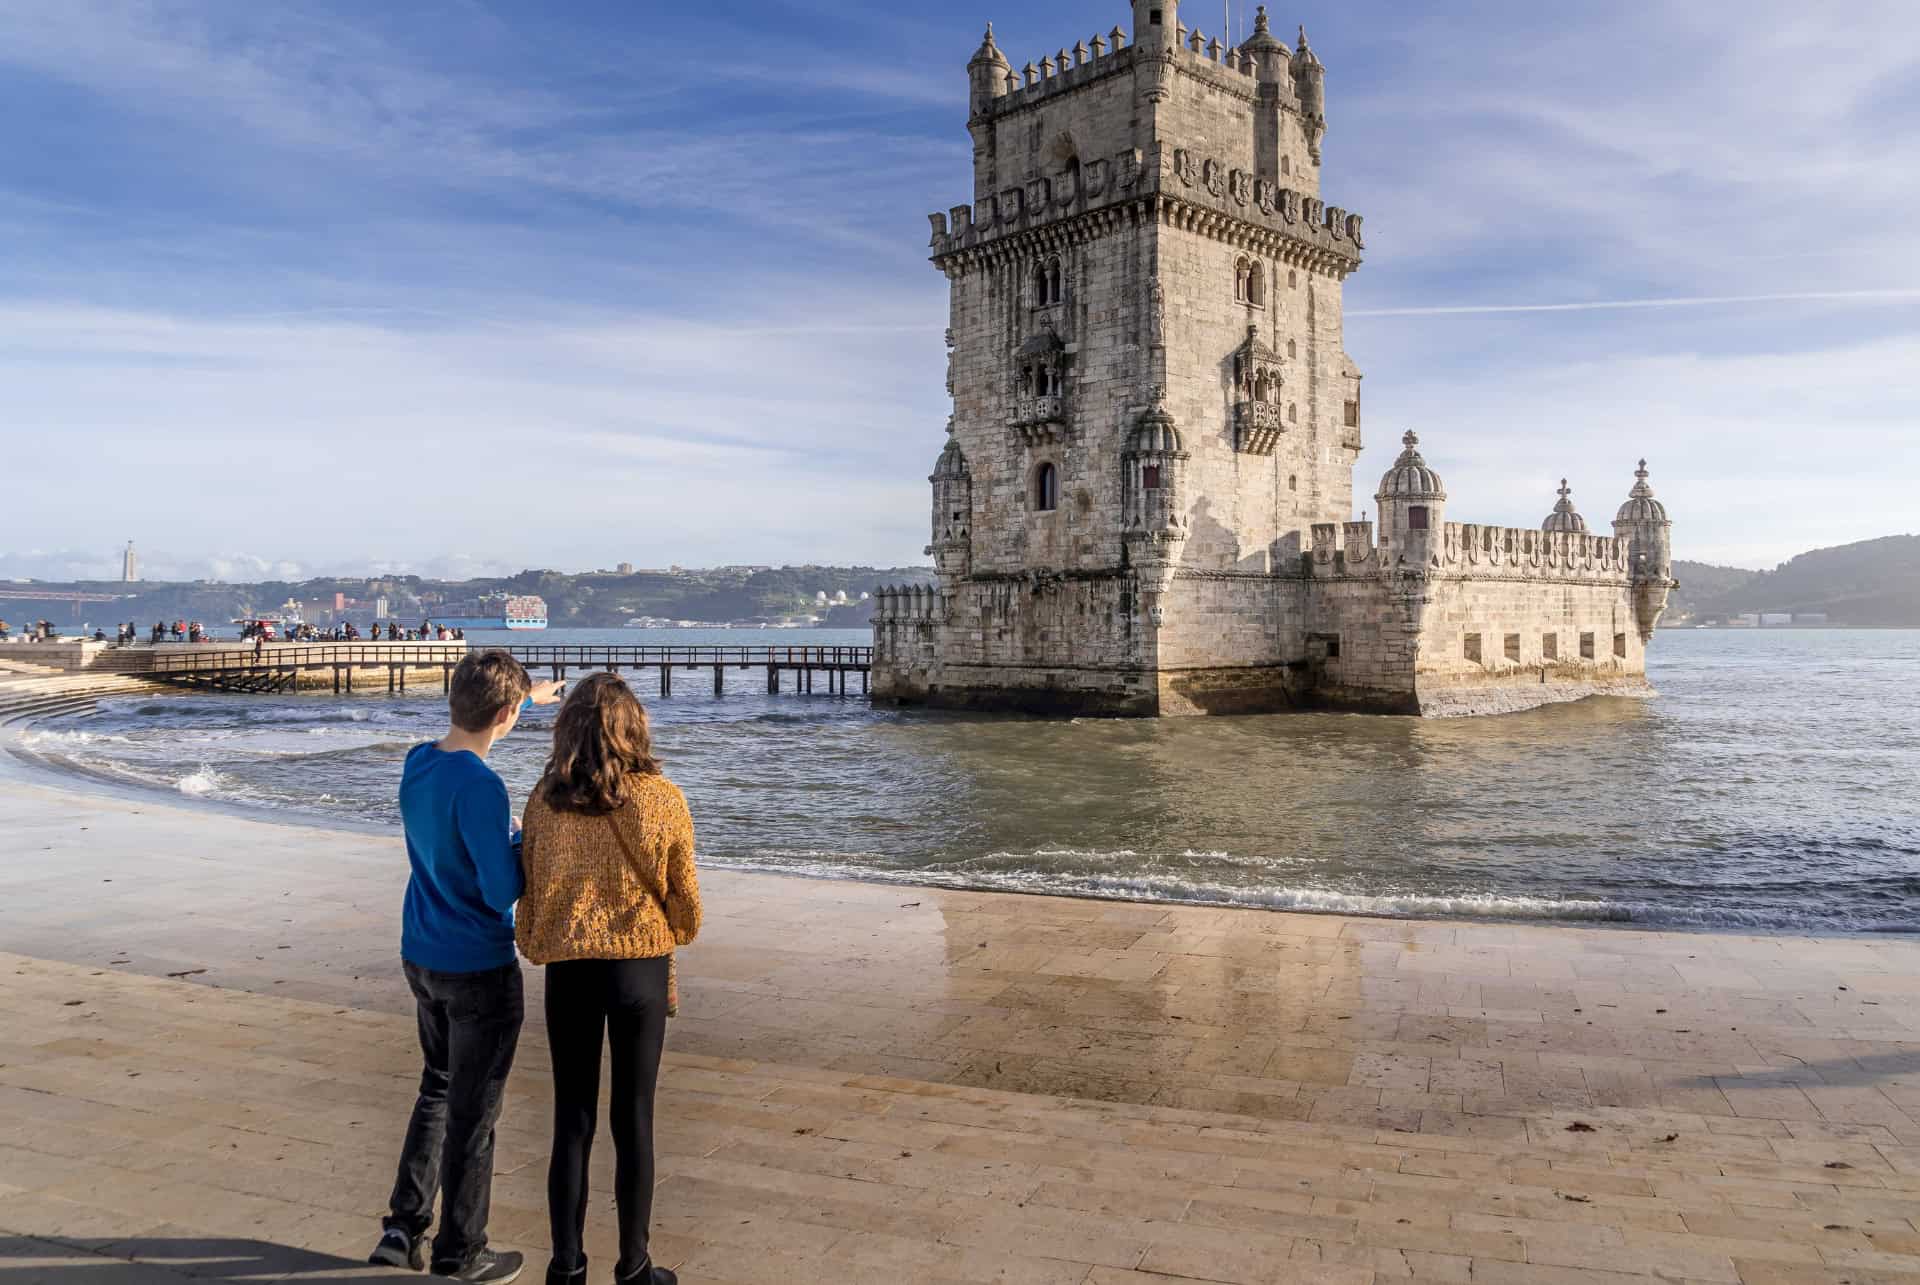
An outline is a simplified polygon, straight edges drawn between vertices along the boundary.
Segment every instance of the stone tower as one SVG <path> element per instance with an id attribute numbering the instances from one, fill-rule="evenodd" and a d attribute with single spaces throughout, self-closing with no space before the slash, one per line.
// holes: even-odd
<path id="1" fill-rule="evenodd" d="M 1316 588 L 1317 532 L 1349 530 L 1372 549 L 1371 524 L 1353 523 L 1355 463 L 1361 450 L 1361 376 L 1343 346 L 1343 284 L 1364 250 L 1361 217 L 1322 200 L 1328 73 L 1302 30 L 1293 46 L 1274 36 L 1262 6 L 1252 36 L 1236 48 L 1182 22 L 1179 0 L 1131 0 L 1133 38 L 1119 27 L 1015 67 L 988 32 L 967 64 L 973 199 L 930 216 L 932 262 L 950 281 L 948 439 L 931 477 L 936 591 L 881 595 L 875 675 L 879 694 L 938 703 L 1126 713 L 1205 712 L 1284 708 L 1312 699 L 1390 708 L 1408 705 L 1425 617 L 1432 575 L 1449 546 L 1438 481 L 1409 440 L 1380 494 L 1382 557 L 1369 556 L 1370 590 L 1392 601 L 1404 644 L 1363 675 L 1333 640 L 1361 605 L 1352 586 Z"/>

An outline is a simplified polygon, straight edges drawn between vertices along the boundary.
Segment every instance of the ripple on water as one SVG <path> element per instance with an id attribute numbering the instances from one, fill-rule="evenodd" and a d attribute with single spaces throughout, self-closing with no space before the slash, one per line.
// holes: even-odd
<path id="1" fill-rule="evenodd" d="M 703 861 L 744 868 L 950 886 L 1406 916 L 1442 915 L 1758 929 L 1920 931 L 1920 806 L 1911 787 L 1920 755 L 1920 695 L 1906 679 L 1920 655 L 1920 633 L 1741 633 L 1686 632 L 1657 640 L 1654 702 L 1601 700 L 1496 719 L 1437 722 L 1328 716 L 1166 721 L 1038 720 L 876 710 L 856 701 L 743 693 L 650 701 L 659 747 L 695 806 Z M 27 749 L 66 769 L 201 800 L 303 814 L 397 823 L 394 789 L 401 756 L 445 727 L 440 698 L 202 697 L 109 701 L 93 714 L 49 721 L 24 737 Z M 496 753 L 495 766 L 522 795 L 541 771 L 552 712 L 536 711 Z"/>

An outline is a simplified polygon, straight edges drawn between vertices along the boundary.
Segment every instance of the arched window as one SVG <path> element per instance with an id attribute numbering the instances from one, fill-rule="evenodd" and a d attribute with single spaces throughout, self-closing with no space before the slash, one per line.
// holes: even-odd
<path id="1" fill-rule="evenodd" d="M 1288 276 L 1288 282 L 1289 288 L 1297 288 L 1298 283 L 1297 276 L 1297 271 L 1290 270 Z"/>
<path id="2" fill-rule="evenodd" d="M 1142 491 L 1157 491 L 1161 489 L 1161 467 L 1157 464 L 1147 464 L 1142 467 L 1141 481 Z"/>
<path id="3" fill-rule="evenodd" d="M 1290 475 L 1288 481 L 1289 491 L 1297 491 L 1297 475 Z"/>
<path id="4" fill-rule="evenodd" d="M 1265 403 L 1272 400 L 1273 389 L 1270 377 L 1263 372 L 1256 379 L 1254 390 L 1254 399 L 1258 402 Z"/>
<path id="5" fill-rule="evenodd" d="M 1265 277 L 1263 265 L 1256 261 L 1250 267 L 1247 284 L 1246 302 L 1258 306 L 1265 306 Z"/>
<path id="6" fill-rule="evenodd" d="M 1287 344 L 1287 354 L 1290 359 L 1297 357 L 1297 345 L 1295 341 L 1290 339 Z"/>
<path id="7" fill-rule="evenodd" d="M 1290 403 L 1288 407 L 1288 416 L 1289 422 L 1298 423 L 1297 404 Z"/>
<path id="8" fill-rule="evenodd" d="M 1053 259 L 1048 266 L 1048 303 L 1057 304 L 1063 301 L 1063 276 L 1062 269 L 1059 259 Z"/>
<path id="9" fill-rule="evenodd" d="M 1054 511 L 1058 508 L 1059 494 L 1058 471 L 1053 463 L 1043 463 L 1036 471 L 1034 482 L 1034 506 L 1037 511 L 1046 512 Z"/>
<path id="10" fill-rule="evenodd" d="M 1237 303 L 1245 303 L 1248 298 L 1250 273 L 1250 263 L 1244 258 L 1236 261 L 1235 270 L 1236 281 L 1235 286 L 1235 299 Z"/>
<path id="11" fill-rule="evenodd" d="M 1049 279 L 1048 266 L 1043 263 L 1036 267 L 1034 279 L 1034 302 L 1036 306 L 1046 306 L 1049 302 Z"/>
<path id="12" fill-rule="evenodd" d="M 1281 163 L 1281 170 L 1283 174 L 1291 174 L 1291 160 L 1290 156 L 1283 156 Z"/>

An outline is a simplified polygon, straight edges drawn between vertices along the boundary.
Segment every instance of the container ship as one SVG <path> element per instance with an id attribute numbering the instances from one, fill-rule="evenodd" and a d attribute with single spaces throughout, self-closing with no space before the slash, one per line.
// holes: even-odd
<path id="1" fill-rule="evenodd" d="M 465 630 L 499 630 L 518 631 L 543 630 L 548 627 L 548 609 L 543 597 L 495 593 L 464 601 L 447 603 L 428 614 L 432 624 Z"/>

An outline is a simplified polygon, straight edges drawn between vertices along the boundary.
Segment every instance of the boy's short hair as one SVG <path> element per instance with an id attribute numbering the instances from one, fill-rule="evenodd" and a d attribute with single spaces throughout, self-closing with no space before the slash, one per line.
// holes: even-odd
<path id="1" fill-rule="evenodd" d="M 469 654 L 459 662 L 451 677 L 449 699 L 451 721 L 464 732 L 481 733 L 492 727 L 504 711 L 520 705 L 530 694 L 532 683 L 524 667 L 508 652 L 496 648 Z"/>

